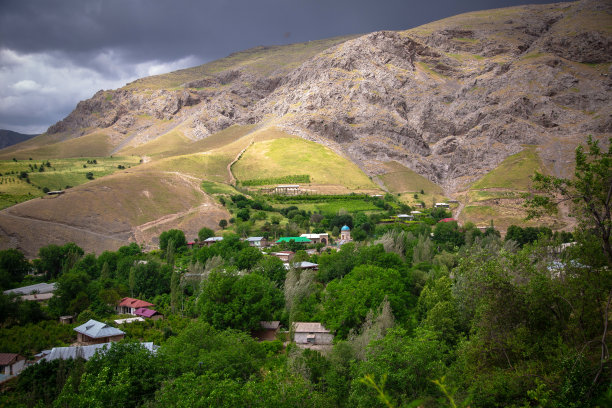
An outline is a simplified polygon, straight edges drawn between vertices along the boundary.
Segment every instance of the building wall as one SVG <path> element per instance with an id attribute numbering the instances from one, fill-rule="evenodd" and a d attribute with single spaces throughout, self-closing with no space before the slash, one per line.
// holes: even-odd
<path id="1" fill-rule="evenodd" d="M 315 336 L 315 340 L 312 344 L 331 344 L 333 340 L 333 334 L 329 333 L 313 333 Z M 308 342 L 307 337 L 312 333 L 304 332 L 298 332 L 294 333 L 294 343 L 303 344 L 307 344 Z"/>

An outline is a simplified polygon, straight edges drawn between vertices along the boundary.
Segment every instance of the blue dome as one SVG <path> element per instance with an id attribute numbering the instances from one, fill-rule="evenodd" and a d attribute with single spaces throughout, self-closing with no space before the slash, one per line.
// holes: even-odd
<path id="1" fill-rule="evenodd" d="M 342 227 L 341 230 L 342 231 L 350 231 L 350 228 L 346 225 Z"/>

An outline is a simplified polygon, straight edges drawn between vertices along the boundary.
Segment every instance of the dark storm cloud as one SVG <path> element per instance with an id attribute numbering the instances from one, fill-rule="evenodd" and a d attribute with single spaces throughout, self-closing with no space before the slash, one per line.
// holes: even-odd
<path id="1" fill-rule="evenodd" d="M 225 56 L 230 53 L 259 45 L 283 44 L 386 29 L 393 30 L 405 29 L 463 12 L 544 1 L 501 0 L 497 1 L 475 0 L 438 0 L 422 1 L 403 0 L 187 0 L 181 1 L 159 0 L 39 0 L 3 0 L 0 4 L 0 126 L 40 131 L 69 113 L 78 100 L 90 97 L 97 89 L 118 87 L 138 77 L 191 66 Z"/>

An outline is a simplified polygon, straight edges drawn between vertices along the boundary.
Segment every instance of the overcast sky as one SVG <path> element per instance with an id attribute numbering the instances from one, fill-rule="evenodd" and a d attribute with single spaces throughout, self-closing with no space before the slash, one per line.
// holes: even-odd
<path id="1" fill-rule="evenodd" d="M 24 133 L 41 133 L 71 112 L 78 101 L 89 98 L 98 90 L 118 88 L 137 78 L 198 65 L 254 46 L 294 43 L 348 34 L 366 33 L 378 30 L 403 30 L 463 12 L 531 3 L 547 3 L 536 0 L 263 0 L 0 0 L 0 129 L 9 129 Z"/>

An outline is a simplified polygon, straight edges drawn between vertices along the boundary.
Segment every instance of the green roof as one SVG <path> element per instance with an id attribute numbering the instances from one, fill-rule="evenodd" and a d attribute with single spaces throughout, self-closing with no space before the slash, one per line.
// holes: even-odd
<path id="1" fill-rule="evenodd" d="M 290 242 L 292 240 L 297 243 L 309 243 L 313 242 L 309 239 L 305 237 L 281 237 L 276 243 L 286 242 Z"/>

